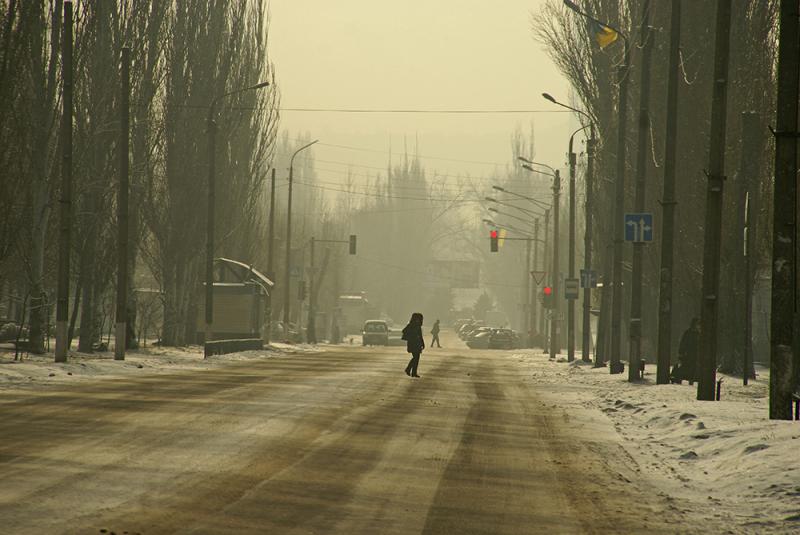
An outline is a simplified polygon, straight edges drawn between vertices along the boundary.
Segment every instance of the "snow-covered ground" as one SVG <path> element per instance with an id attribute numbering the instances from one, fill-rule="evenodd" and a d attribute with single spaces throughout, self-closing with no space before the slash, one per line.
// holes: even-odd
<path id="1" fill-rule="evenodd" d="M 7 349 L 0 349 L 0 389 L 24 386 L 37 387 L 96 379 L 103 377 L 121 377 L 138 374 L 151 374 L 170 373 L 181 370 L 206 369 L 223 365 L 228 362 L 250 360 L 259 360 L 293 353 L 319 351 L 320 349 L 314 346 L 272 343 L 263 350 L 241 352 L 204 358 L 202 346 L 189 346 L 180 348 L 152 346 L 138 350 L 128 351 L 124 361 L 114 361 L 113 351 L 98 352 L 91 354 L 71 352 L 67 363 L 54 363 L 52 354 L 42 355 L 25 354 L 23 360 L 14 360 L 14 351 Z"/>
<path id="2" fill-rule="evenodd" d="M 800 533 L 800 422 L 768 420 L 768 370 L 757 368 L 758 378 L 745 387 L 738 378 L 723 375 L 722 400 L 718 402 L 696 401 L 696 388 L 686 385 L 655 385 L 655 367 L 647 370 L 644 382 L 633 384 L 626 382 L 627 374 L 610 375 L 607 368 L 595 369 L 579 360 L 569 364 L 562 358 L 552 363 L 540 352 L 516 351 L 513 356 L 520 364 L 522 373 L 547 403 L 564 411 L 575 405 L 596 410 L 597 418 L 610 418 L 629 457 L 619 459 L 650 482 L 654 488 L 680 502 L 679 509 L 694 518 L 713 517 L 730 527 L 730 533 Z M 201 347 L 175 348 L 155 347 L 129 352 L 124 362 L 114 361 L 111 351 L 90 355 L 72 354 L 67 363 L 54 363 L 51 356 L 28 355 L 21 361 L 14 361 L 13 351 L 0 350 L 0 389 L 23 387 L 46 388 L 50 385 L 140 374 L 156 374 L 221 366 L 228 362 L 272 358 L 292 353 L 324 350 L 324 346 L 295 346 L 276 343 L 262 351 L 250 351 L 203 359 Z M 360 345 L 360 338 L 352 343 Z"/>
<path id="3" fill-rule="evenodd" d="M 757 379 L 744 387 L 740 378 L 718 374 L 723 379 L 720 402 L 696 401 L 696 385 L 655 385 L 655 366 L 647 371 L 643 383 L 627 383 L 627 373 L 612 376 L 606 367 L 596 369 L 578 360 L 572 363 L 548 361 L 540 352 L 515 355 L 530 373 L 535 383 L 573 385 L 571 389 L 547 388 L 543 394 L 563 409 L 574 403 L 595 408 L 611 420 L 630 459 L 619 459 L 620 463 L 633 462 L 633 468 L 665 493 L 690 505 L 693 515 L 718 518 L 730 527 L 731 533 L 800 533 L 800 422 L 768 420 L 768 369 L 757 368 Z"/>

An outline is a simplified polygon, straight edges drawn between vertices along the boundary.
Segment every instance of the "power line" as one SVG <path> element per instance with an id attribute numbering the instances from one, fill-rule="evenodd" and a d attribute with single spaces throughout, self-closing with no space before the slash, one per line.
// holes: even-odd
<path id="1" fill-rule="evenodd" d="M 571 113 L 567 110 L 533 109 L 413 109 L 363 108 L 279 108 L 280 111 L 294 112 L 331 113 L 378 113 L 401 114 L 510 114 L 553 113 Z"/>

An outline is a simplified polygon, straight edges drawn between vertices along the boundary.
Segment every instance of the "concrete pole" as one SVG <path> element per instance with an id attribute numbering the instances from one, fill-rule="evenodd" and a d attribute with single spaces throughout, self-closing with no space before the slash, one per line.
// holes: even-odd
<path id="1" fill-rule="evenodd" d="M 275 282 L 274 269 L 274 220 L 275 198 L 275 185 L 276 171 L 273 167 L 271 171 L 270 188 L 270 203 L 268 221 L 268 248 L 267 271 L 267 276 L 273 283 Z M 268 289 L 269 293 L 267 299 L 267 310 L 266 325 L 267 331 L 264 337 L 265 342 L 269 344 L 271 340 L 272 322 L 272 311 L 274 302 L 273 298 L 274 286 Z"/>
<path id="2" fill-rule="evenodd" d="M 550 329 L 550 359 L 555 359 L 555 355 L 560 352 L 560 343 L 559 328 L 560 320 L 559 316 L 561 307 L 560 303 L 563 298 L 560 291 L 559 278 L 559 222 L 560 188 L 560 171 L 555 169 L 553 187 L 553 225 L 552 264 L 552 272 L 551 276 L 555 307 L 552 310 L 554 316 L 551 320 Z"/>
<path id="3" fill-rule="evenodd" d="M 797 355 L 793 355 L 794 327 L 797 285 L 796 253 L 797 195 L 798 84 L 800 80 L 800 51 L 797 46 L 800 35 L 797 0 L 781 0 L 779 25 L 777 113 L 775 136 L 775 175 L 773 203 L 773 232 L 770 371 L 769 419 L 792 420 L 792 367 L 797 365 Z"/>
<path id="4" fill-rule="evenodd" d="M 590 138 L 587 142 L 587 166 L 585 180 L 585 223 L 584 246 L 584 270 L 588 275 L 592 268 L 592 247 L 591 240 L 593 219 L 592 214 L 593 209 L 594 165 L 595 150 L 596 142 L 594 125 L 590 129 Z M 590 363 L 591 339 L 591 287 L 588 283 L 583 292 L 582 341 L 582 360 Z"/>
<path id="5" fill-rule="evenodd" d="M 115 351 L 114 356 L 115 360 L 124 360 L 125 356 L 127 327 L 128 246 L 128 206 L 129 184 L 129 143 L 130 139 L 129 130 L 130 108 L 130 48 L 123 46 L 121 58 L 120 128 L 119 167 L 119 184 L 117 205 L 118 223 L 117 276 Z"/>
<path id="6" fill-rule="evenodd" d="M 657 367 L 657 384 L 669 384 L 670 378 L 672 323 L 672 309 L 675 213 L 675 179 L 677 136 L 678 88 L 681 21 L 681 0 L 672 0 L 671 27 L 669 55 L 664 168 L 664 175 L 662 201 L 661 263 L 660 267 L 658 344 Z"/>
<path id="7" fill-rule="evenodd" d="M 618 106 L 618 120 L 615 193 L 613 236 L 612 308 L 611 313 L 611 350 L 609 370 L 611 374 L 622 373 L 623 369 L 621 362 L 621 344 L 623 260 L 625 184 L 626 160 L 627 108 L 630 53 L 627 38 L 624 38 L 624 61 L 619 65 L 617 79 L 619 89 Z"/>
<path id="8" fill-rule="evenodd" d="M 309 343 L 316 344 L 315 317 L 316 312 L 315 287 L 315 238 L 311 237 L 311 243 L 309 285 L 309 300 L 307 324 L 307 342 Z"/>
<path id="9" fill-rule="evenodd" d="M 529 347 L 534 347 L 534 342 L 536 331 L 538 308 L 538 303 L 536 298 L 538 285 L 535 281 L 530 281 L 530 285 L 529 300 L 531 304 L 531 314 L 529 318 L 529 324 L 528 328 L 530 333 Z M 539 234 L 540 220 L 537 216 L 534 221 L 533 260 L 532 258 L 533 265 L 532 270 L 539 270 L 538 258 L 539 240 Z M 529 279 L 533 276 L 529 271 Z"/>
<path id="10" fill-rule="evenodd" d="M 64 24 L 62 54 L 62 122 L 61 126 L 62 164 L 59 224 L 59 247 L 57 289 L 55 362 L 66 362 L 68 350 L 69 269 L 71 249 L 72 166 L 73 138 L 73 7 L 72 1 L 64 1 Z"/>
<path id="11" fill-rule="evenodd" d="M 646 157 L 650 148 L 648 141 L 650 126 L 649 118 L 650 84 L 650 77 L 652 50 L 652 40 L 650 36 L 650 0 L 644 0 L 642 4 L 641 37 L 640 47 L 642 51 L 638 131 L 636 167 L 635 211 L 639 213 L 644 212 L 646 199 Z M 639 381 L 639 363 L 641 359 L 642 316 L 643 256 L 645 242 L 641 241 L 633 243 L 631 303 L 629 338 L 629 358 L 628 381 Z"/>
<path id="12" fill-rule="evenodd" d="M 718 0 L 717 7 L 713 83 L 712 107 L 711 111 L 709 160 L 704 233 L 703 278 L 701 297 L 701 325 L 697 376 L 698 382 L 697 399 L 713 401 L 716 396 L 716 383 L 719 279 L 722 222 L 723 190 L 725 179 L 725 158 L 728 72 L 730 41 L 731 11 L 731 0 Z"/>

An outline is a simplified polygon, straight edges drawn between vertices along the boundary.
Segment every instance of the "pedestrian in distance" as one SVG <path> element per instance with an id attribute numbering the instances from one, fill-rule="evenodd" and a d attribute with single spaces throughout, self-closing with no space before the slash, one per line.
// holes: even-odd
<path id="1" fill-rule="evenodd" d="M 431 331 L 432 336 L 432 340 L 430 346 L 432 348 L 436 342 L 438 348 L 442 348 L 439 340 L 440 324 L 439 319 L 436 319 Z"/>
<path id="2" fill-rule="evenodd" d="M 691 321 L 689 328 L 683 334 L 679 343 L 678 358 L 678 362 L 673 368 L 671 374 L 671 381 L 677 384 L 681 384 L 683 380 L 687 380 L 691 386 L 696 379 L 696 365 L 698 357 L 701 325 L 700 319 L 695 317 Z"/>
<path id="3" fill-rule="evenodd" d="M 406 374 L 412 377 L 420 377 L 417 372 L 421 353 L 425 347 L 424 340 L 421 328 L 423 323 L 423 314 L 416 312 L 412 314 L 408 324 L 403 328 L 401 339 L 407 341 L 407 350 L 412 356 L 405 370 Z"/>

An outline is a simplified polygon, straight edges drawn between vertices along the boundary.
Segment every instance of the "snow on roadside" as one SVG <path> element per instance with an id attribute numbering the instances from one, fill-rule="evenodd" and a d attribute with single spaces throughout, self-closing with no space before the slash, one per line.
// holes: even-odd
<path id="1" fill-rule="evenodd" d="M 655 367 L 648 368 L 643 383 L 627 383 L 627 374 L 610 375 L 607 368 L 594 368 L 579 360 L 572 363 L 548 361 L 546 357 L 538 354 L 517 354 L 520 361 L 530 365 L 536 382 L 582 387 L 577 391 L 570 389 L 562 393 L 565 403 L 574 402 L 599 410 L 612 421 L 620 437 L 622 446 L 635 462 L 639 471 L 670 495 L 691 502 L 701 514 L 719 518 L 732 528 L 732 533 L 800 533 L 800 422 L 768 420 L 768 369 L 757 369 L 758 378 L 745 387 L 740 378 L 718 374 L 723 381 L 720 402 L 696 401 L 696 385 L 655 385 Z"/>
<path id="2" fill-rule="evenodd" d="M 91 354 L 71 352 L 66 363 L 55 363 L 52 354 L 39 355 L 25 354 L 23 359 L 15 361 L 13 350 L 0 349 L 0 390 L 22 386 L 45 387 L 49 385 L 90 380 L 102 377 L 122 377 L 137 374 L 159 374 L 194 369 L 207 369 L 220 366 L 227 362 L 254 360 L 283 356 L 293 353 L 303 353 L 321 351 L 317 346 L 274 343 L 261 350 L 248 351 L 223 355 L 215 355 L 204 359 L 202 346 L 172 347 L 152 346 L 126 352 L 125 361 L 114 361 L 112 351 L 98 352 Z"/>

